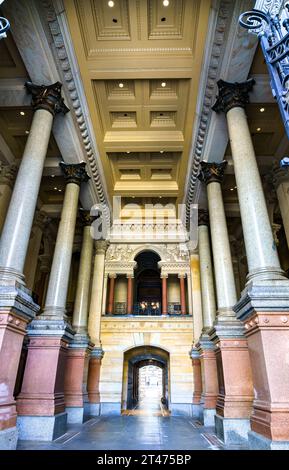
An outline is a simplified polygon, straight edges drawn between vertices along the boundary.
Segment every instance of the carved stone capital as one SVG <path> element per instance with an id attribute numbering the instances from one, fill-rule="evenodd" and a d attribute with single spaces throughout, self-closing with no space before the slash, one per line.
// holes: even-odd
<path id="1" fill-rule="evenodd" d="M 26 82 L 25 85 L 28 93 L 32 95 L 32 100 L 31 104 L 34 110 L 35 111 L 41 109 L 47 110 L 49 112 L 54 116 L 58 113 L 66 114 L 70 109 L 65 105 L 64 100 L 61 95 L 61 89 L 62 85 L 59 81 L 51 85 L 37 85 L 30 82 Z"/>
<path id="2" fill-rule="evenodd" d="M 201 167 L 200 172 L 198 176 L 199 180 L 207 185 L 213 182 L 217 182 L 221 184 L 223 180 L 224 176 L 224 173 L 227 166 L 227 161 L 224 161 L 220 163 L 211 163 L 201 161 Z"/>
<path id="3" fill-rule="evenodd" d="M 202 225 L 209 226 L 209 214 L 207 210 L 201 209 L 198 212 L 198 225 L 200 226 Z"/>
<path id="4" fill-rule="evenodd" d="M 187 274 L 185 273 L 179 273 L 178 276 L 179 279 L 185 279 L 187 276 Z"/>
<path id="5" fill-rule="evenodd" d="M 108 275 L 109 279 L 116 279 L 117 278 L 117 274 L 115 273 L 109 273 Z"/>
<path id="6" fill-rule="evenodd" d="M 80 223 L 83 227 L 88 226 L 90 226 L 93 222 L 95 220 L 100 216 L 95 216 L 91 215 L 90 210 L 80 209 L 79 211 L 79 215 Z"/>
<path id="7" fill-rule="evenodd" d="M 13 188 L 16 177 L 18 168 L 17 165 L 13 164 L 14 165 L 1 165 L 0 168 L 0 184 L 3 184 L 8 185 L 12 190 Z"/>
<path id="8" fill-rule="evenodd" d="M 109 242 L 105 240 L 97 240 L 95 244 L 95 250 L 97 254 L 105 254 L 107 249 L 109 245 Z"/>
<path id="9" fill-rule="evenodd" d="M 90 180 L 85 168 L 87 163 L 83 162 L 76 164 L 67 164 L 64 162 L 60 162 L 59 164 L 63 172 L 66 184 L 73 183 L 79 185 L 83 182 L 88 182 L 86 181 Z"/>
<path id="10" fill-rule="evenodd" d="M 226 113 L 232 109 L 238 107 L 245 108 L 246 104 L 249 103 L 249 92 L 252 91 L 255 81 L 254 79 L 250 79 L 245 82 L 241 83 L 231 83 L 220 80 L 217 82 L 219 93 L 216 102 L 212 108 L 216 113 L 222 112 Z"/>
<path id="11" fill-rule="evenodd" d="M 280 168 L 279 165 L 278 167 L 274 167 L 272 171 L 272 181 L 275 188 L 277 190 L 280 184 L 287 182 L 288 184 L 289 180 L 289 167 Z"/>
<path id="12" fill-rule="evenodd" d="M 161 273 L 160 278 L 163 279 L 168 279 L 168 273 Z"/>
<path id="13" fill-rule="evenodd" d="M 51 222 L 52 219 L 51 218 L 47 216 L 46 212 L 40 210 L 36 212 L 34 220 L 34 225 L 38 227 L 43 231 L 47 225 Z"/>

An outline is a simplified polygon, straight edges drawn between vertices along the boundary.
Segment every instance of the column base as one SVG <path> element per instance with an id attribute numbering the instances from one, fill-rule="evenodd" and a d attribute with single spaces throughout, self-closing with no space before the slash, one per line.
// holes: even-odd
<path id="1" fill-rule="evenodd" d="M 223 441 L 227 445 L 242 444 L 247 443 L 248 439 L 248 433 L 250 430 L 250 419 L 243 419 L 225 418 L 216 414 L 215 417 L 215 428 L 217 437 Z"/>
<path id="2" fill-rule="evenodd" d="M 85 408 L 83 407 L 66 407 L 67 419 L 67 423 L 72 424 L 82 424 L 84 421 L 84 412 Z"/>
<path id="3" fill-rule="evenodd" d="M 201 404 L 192 404 L 192 416 L 196 419 L 200 420 L 202 412 L 202 408 Z"/>
<path id="4" fill-rule="evenodd" d="M 17 427 L 10 427 L 12 428 L 5 429 L 0 431 L 0 450 L 16 450 L 17 446 L 18 436 L 18 432 Z"/>
<path id="5" fill-rule="evenodd" d="M 192 416 L 191 411 L 192 413 L 192 405 L 187 403 L 179 403 L 181 404 L 175 403 L 171 403 L 170 406 L 171 416 L 183 416 L 190 417 Z"/>
<path id="6" fill-rule="evenodd" d="M 121 415 L 121 403 L 116 402 L 112 403 L 104 402 L 105 403 L 100 403 L 100 415 L 111 416 L 117 416 Z"/>
<path id="7" fill-rule="evenodd" d="M 206 409 L 202 408 L 200 418 L 201 423 L 206 427 L 214 427 L 215 423 L 215 421 L 216 409 Z"/>
<path id="8" fill-rule="evenodd" d="M 100 408 L 100 402 L 99 383 L 101 363 L 104 353 L 101 347 L 94 347 L 91 352 L 90 357 L 88 369 L 87 385 L 87 389 L 89 402 L 89 414 L 92 416 L 97 416 L 101 413 Z"/>
<path id="9" fill-rule="evenodd" d="M 248 439 L 249 449 L 252 450 L 289 450 L 289 441 L 273 441 L 259 434 L 252 431 L 251 430 L 248 434 Z"/>
<path id="10" fill-rule="evenodd" d="M 19 440 L 29 440 L 48 441 L 52 441 L 56 439 L 66 433 L 67 423 L 67 413 L 65 412 L 52 416 L 18 416 L 17 421 L 17 425 L 19 433 Z"/>
<path id="11" fill-rule="evenodd" d="M 100 416 L 100 403 L 85 403 L 85 408 L 84 406 L 85 411 L 85 415 L 90 416 Z"/>
<path id="12" fill-rule="evenodd" d="M 14 393 L 22 347 L 27 325 L 37 313 L 39 306 L 34 303 L 30 291 L 17 281 L 17 276 L 13 279 L 13 273 L 0 267 L 0 372 L 1 395 L 0 412 L 0 426 L 1 432 L 0 445 L 7 449 L 12 448 L 16 448 L 17 437 L 16 424 L 17 413 L 16 412 L 16 403 L 14 397 Z"/>

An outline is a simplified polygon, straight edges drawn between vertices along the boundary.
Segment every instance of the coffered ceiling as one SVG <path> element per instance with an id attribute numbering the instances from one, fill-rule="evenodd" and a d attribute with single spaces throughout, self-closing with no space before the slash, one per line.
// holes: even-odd
<path id="1" fill-rule="evenodd" d="M 110 195 L 135 196 L 173 196 L 182 199 L 192 133 L 211 0 L 171 0 L 167 2 L 160 0 L 116 0 L 112 2 L 105 0 L 64 0 L 65 7 L 91 117 Z"/>

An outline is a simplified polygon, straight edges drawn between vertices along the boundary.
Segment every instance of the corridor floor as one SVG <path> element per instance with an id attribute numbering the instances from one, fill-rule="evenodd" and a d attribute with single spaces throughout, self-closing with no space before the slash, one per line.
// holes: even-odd
<path id="1" fill-rule="evenodd" d="M 224 450 L 225 448 L 215 435 L 213 429 L 203 427 L 196 421 L 191 418 L 177 417 L 143 416 L 102 416 L 88 420 L 82 425 L 72 425 L 66 434 L 52 443 L 31 441 L 20 441 L 18 445 L 18 450 Z M 230 447 L 230 449 L 240 449 L 240 447 Z"/>

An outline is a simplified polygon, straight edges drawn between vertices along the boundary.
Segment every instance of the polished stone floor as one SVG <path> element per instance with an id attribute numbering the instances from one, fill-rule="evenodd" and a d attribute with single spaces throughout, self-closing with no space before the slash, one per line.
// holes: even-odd
<path id="1" fill-rule="evenodd" d="M 148 415 L 146 416 L 115 416 L 107 417 L 103 416 L 91 419 L 87 421 L 82 425 L 72 425 L 65 435 L 51 443 L 26 441 L 20 441 L 18 445 L 18 450 L 114 450 L 221 450 L 225 449 L 221 442 L 216 437 L 213 429 L 203 427 L 196 421 L 192 418 L 153 416 Z M 229 448 L 232 449 L 240 449 L 240 447 Z"/>

